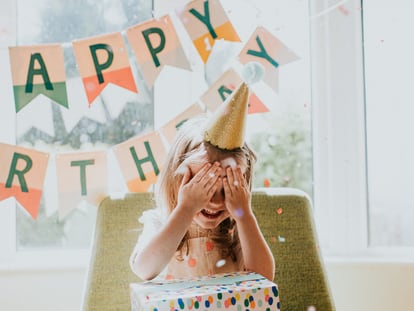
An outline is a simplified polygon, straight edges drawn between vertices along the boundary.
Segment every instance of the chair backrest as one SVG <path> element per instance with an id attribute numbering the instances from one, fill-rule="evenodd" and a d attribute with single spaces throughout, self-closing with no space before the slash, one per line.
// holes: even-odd
<path id="1" fill-rule="evenodd" d="M 324 266 L 319 250 L 318 241 L 314 223 L 312 207 L 308 196 L 303 192 L 295 189 L 283 188 L 257 190 L 252 197 L 252 205 L 260 227 L 274 255 L 276 267 L 274 282 L 278 284 L 280 295 L 281 311 L 314 310 L 333 311 L 335 309 Z"/>
<path id="2" fill-rule="evenodd" d="M 318 247 L 310 202 L 305 193 L 294 189 L 281 188 L 255 190 L 252 197 L 252 205 L 262 231 L 275 257 L 276 266 L 275 281 L 278 285 L 280 294 L 281 307 L 282 311 L 311 310 L 311 305 L 317 310 L 329 311 L 335 310 Z M 154 203 L 152 193 L 133 193 L 121 199 L 105 198 L 99 206 L 92 252 L 92 256 L 86 281 L 83 311 L 101 311 L 130 310 L 130 302 L 129 283 L 141 281 L 131 271 L 129 264 L 129 257 L 134 247 L 141 229 L 140 225 L 137 220 L 144 210 L 154 207 Z"/>

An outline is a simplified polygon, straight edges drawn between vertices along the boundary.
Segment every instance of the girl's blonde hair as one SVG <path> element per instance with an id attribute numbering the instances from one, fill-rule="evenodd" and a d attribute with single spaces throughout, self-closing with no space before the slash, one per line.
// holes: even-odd
<path id="1" fill-rule="evenodd" d="M 169 215 L 177 204 L 178 191 L 184 175 L 189 166 L 195 164 L 202 164 L 209 162 L 219 161 L 229 157 L 234 158 L 237 164 L 245 168 L 245 177 L 250 189 L 252 189 L 253 167 L 256 160 L 256 156 L 246 143 L 240 148 L 233 150 L 223 150 L 218 148 L 203 140 L 202 131 L 208 119 L 201 117 L 188 120 L 181 126 L 170 149 L 165 162 L 161 170 L 156 187 L 157 193 L 156 199 L 158 206 L 164 207 Z M 216 229 L 210 232 L 209 236 L 219 247 L 222 251 L 223 258 L 230 256 L 235 262 L 240 249 L 240 245 L 237 232 L 237 228 L 233 219 L 227 218 Z M 177 251 L 181 251 L 184 245 L 188 245 L 187 241 L 189 237 L 188 231 L 179 246 Z"/>

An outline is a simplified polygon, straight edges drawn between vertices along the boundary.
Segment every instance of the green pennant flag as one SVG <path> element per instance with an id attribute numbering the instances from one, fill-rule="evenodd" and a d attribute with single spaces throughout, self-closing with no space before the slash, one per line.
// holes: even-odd
<path id="1" fill-rule="evenodd" d="M 18 112 L 32 101 L 36 97 L 41 94 L 49 98 L 58 104 L 66 108 L 69 107 L 68 103 L 66 85 L 66 80 L 63 51 L 61 45 L 50 45 L 46 46 L 36 46 L 14 47 L 9 48 L 11 72 L 12 72 L 13 88 L 15 100 L 15 110 Z"/>

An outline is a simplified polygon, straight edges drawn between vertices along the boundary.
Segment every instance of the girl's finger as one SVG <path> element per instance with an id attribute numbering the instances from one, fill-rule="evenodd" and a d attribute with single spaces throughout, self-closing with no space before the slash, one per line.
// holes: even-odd
<path id="1" fill-rule="evenodd" d="M 220 170 L 216 169 L 218 170 L 211 171 L 206 175 L 204 177 L 204 185 L 207 190 L 217 183 L 218 180 L 220 175 L 219 175 L 218 171 Z"/>
<path id="2" fill-rule="evenodd" d="M 239 186 L 239 182 L 237 178 L 237 176 L 235 176 L 235 172 L 234 172 L 233 168 L 229 167 L 227 169 L 227 173 L 228 183 L 231 190 L 232 188 L 232 191 Z"/>
<path id="3" fill-rule="evenodd" d="M 200 182 L 202 178 L 206 175 L 206 172 L 210 169 L 211 165 L 210 163 L 207 163 L 203 165 L 203 166 L 200 170 L 194 177 L 194 182 L 198 183 L 199 182 Z"/>
<path id="4" fill-rule="evenodd" d="M 213 181 L 213 183 L 217 180 L 220 174 L 221 168 L 219 165 L 215 164 L 206 172 L 206 173 L 203 177 L 204 182 L 206 187 Z"/>
<path id="5" fill-rule="evenodd" d="M 211 200 L 211 198 L 217 190 L 218 189 L 218 185 L 221 181 L 220 182 L 220 177 L 216 176 L 218 177 L 214 180 L 214 183 L 212 179 L 212 184 L 207 187 L 207 195 Z"/>
<path id="6" fill-rule="evenodd" d="M 221 180 L 223 180 L 223 187 L 225 194 L 225 196 L 226 198 L 232 195 L 232 191 L 230 187 L 228 177 L 225 177 Z"/>
<path id="7" fill-rule="evenodd" d="M 246 181 L 241 170 L 240 166 L 237 166 L 235 174 L 236 175 L 235 179 L 240 187 L 245 187 L 246 185 Z"/>
<path id="8" fill-rule="evenodd" d="M 183 186 L 188 183 L 188 182 L 191 178 L 191 173 L 189 168 L 187 168 L 186 172 L 183 177 L 182 179 L 181 186 Z"/>

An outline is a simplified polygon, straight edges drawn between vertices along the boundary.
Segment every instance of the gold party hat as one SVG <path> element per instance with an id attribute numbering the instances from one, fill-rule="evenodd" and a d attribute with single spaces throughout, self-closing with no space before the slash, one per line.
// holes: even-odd
<path id="1" fill-rule="evenodd" d="M 242 147 L 244 143 L 244 133 L 248 106 L 249 90 L 247 85 L 243 82 L 242 82 L 239 87 L 228 96 L 225 101 L 212 115 L 204 133 L 204 140 L 221 149 L 230 150 Z"/>

